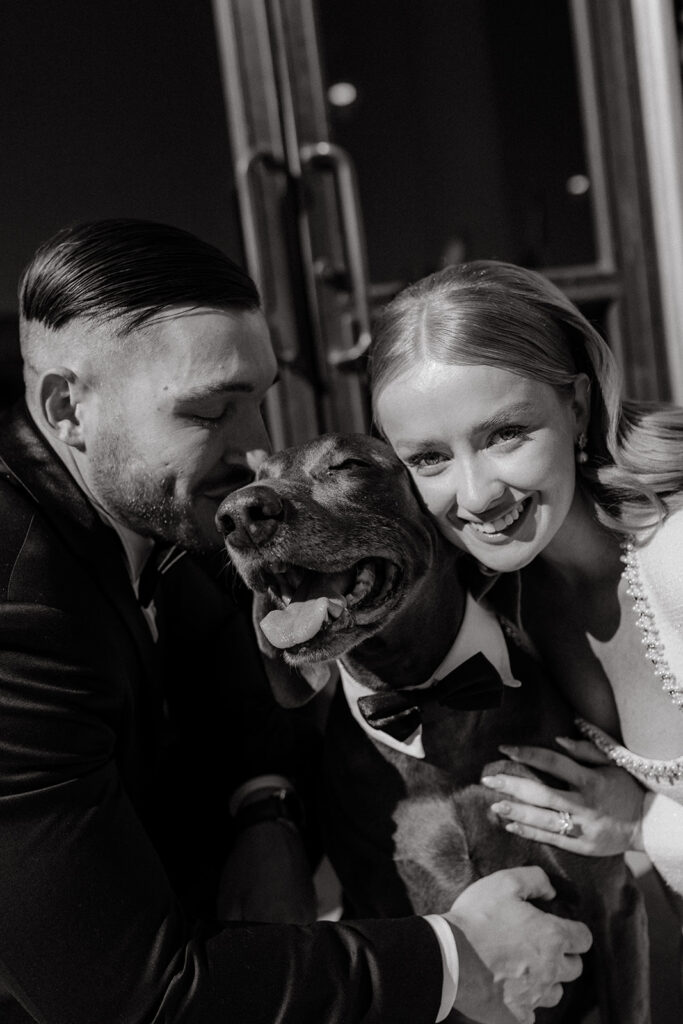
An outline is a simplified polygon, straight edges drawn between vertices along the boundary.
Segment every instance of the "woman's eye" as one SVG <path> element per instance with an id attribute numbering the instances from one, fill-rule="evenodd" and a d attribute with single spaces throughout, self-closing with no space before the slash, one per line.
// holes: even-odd
<path id="1" fill-rule="evenodd" d="M 528 430 L 523 425 L 513 424 L 500 428 L 489 437 L 489 445 L 504 444 L 508 442 L 520 440 L 528 435 Z"/>
<path id="2" fill-rule="evenodd" d="M 438 466 L 446 460 L 446 456 L 442 453 L 434 451 L 417 452 L 404 460 L 405 464 L 410 468 L 418 471 L 431 469 Z"/>

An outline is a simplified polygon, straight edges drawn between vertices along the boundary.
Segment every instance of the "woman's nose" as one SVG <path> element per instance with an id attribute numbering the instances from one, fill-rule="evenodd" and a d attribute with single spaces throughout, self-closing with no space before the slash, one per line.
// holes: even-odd
<path id="1" fill-rule="evenodd" d="M 489 469 L 480 464 L 474 465 L 470 464 L 462 469 L 454 489 L 453 500 L 447 517 L 481 516 L 501 499 L 505 492 L 506 487 L 496 474 L 491 473 Z"/>

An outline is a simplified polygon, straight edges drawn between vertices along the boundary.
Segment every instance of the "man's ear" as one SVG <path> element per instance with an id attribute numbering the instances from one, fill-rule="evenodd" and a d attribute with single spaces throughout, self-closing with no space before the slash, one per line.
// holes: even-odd
<path id="1" fill-rule="evenodd" d="M 591 407 L 591 383 L 589 378 L 586 373 L 581 373 L 576 378 L 573 385 L 574 391 L 572 406 L 576 420 L 576 426 L 579 432 L 586 432 L 589 426 Z"/>
<path id="2" fill-rule="evenodd" d="M 81 405 L 83 393 L 83 386 L 74 371 L 64 367 L 58 367 L 45 372 L 41 378 L 39 386 L 39 401 L 42 414 L 48 427 L 55 438 L 82 451 L 85 447 L 85 443 L 81 415 Z"/>

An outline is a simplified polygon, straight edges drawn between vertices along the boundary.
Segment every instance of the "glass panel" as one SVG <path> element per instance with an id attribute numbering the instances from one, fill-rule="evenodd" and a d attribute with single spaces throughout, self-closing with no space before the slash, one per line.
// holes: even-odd
<path id="1" fill-rule="evenodd" d="M 323 56 L 334 140 L 350 151 L 358 169 L 369 250 L 370 271 L 378 298 L 397 284 L 424 275 L 449 262 L 482 257 L 498 258 L 544 268 L 593 263 L 596 257 L 589 179 L 584 145 L 569 7 L 565 0 L 423 0 L 418 4 L 396 4 L 394 0 L 344 0 L 321 0 L 318 5 Z"/>

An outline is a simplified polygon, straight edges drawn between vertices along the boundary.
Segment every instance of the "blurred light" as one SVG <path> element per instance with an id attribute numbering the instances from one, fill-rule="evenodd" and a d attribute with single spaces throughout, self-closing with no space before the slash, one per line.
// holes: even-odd
<path id="1" fill-rule="evenodd" d="M 570 176 L 567 180 L 566 185 L 567 190 L 570 195 L 578 196 L 587 193 L 590 187 L 590 181 L 588 177 L 580 174 Z"/>
<path id="2" fill-rule="evenodd" d="M 327 94 L 329 102 L 332 106 L 341 107 L 349 106 L 355 102 L 357 98 L 357 89 L 352 83 L 346 82 L 337 82 L 329 87 Z"/>

